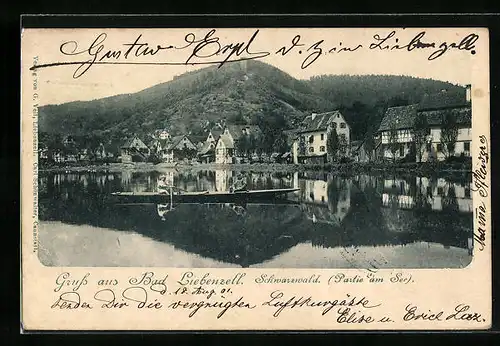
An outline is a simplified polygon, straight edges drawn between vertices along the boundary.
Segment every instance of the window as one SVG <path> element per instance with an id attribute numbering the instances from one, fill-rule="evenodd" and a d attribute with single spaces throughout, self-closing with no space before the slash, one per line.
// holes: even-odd
<path id="1" fill-rule="evenodd" d="M 324 140 L 324 134 L 321 134 L 321 140 Z"/>
<path id="2" fill-rule="evenodd" d="M 309 152 L 313 153 L 314 151 L 314 147 L 310 147 L 309 150 Z"/>
<path id="3" fill-rule="evenodd" d="M 337 128 L 337 123 L 335 122 L 332 123 L 332 128 L 335 129 Z"/>
<path id="4" fill-rule="evenodd" d="M 465 198 L 470 198 L 471 196 L 471 191 L 469 187 L 465 187 Z"/>
<path id="5" fill-rule="evenodd" d="M 443 187 L 438 187 L 437 191 L 438 195 L 443 195 Z"/>
<path id="6" fill-rule="evenodd" d="M 320 152 L 325 152 L 325 146 L 320 146 Z"/>
<path id="7" fill-rule="evenodd" d="M 404 156 L 404 147 L 402 144 L 399 149 L 399 156 Z"/>
<path id="8" fill-rule="evenodd" d="M 464 142 L 464 150 L 465 152 L 469 152 L 470 150 L 470 142 Z"/>
<path id="9" fill-rule="evenodd" d="M 309 138 L 309 143 L 313 143 L 314 141 L 314 137 L 312 134 Z"/>
<path id="10" fill-rule="evenodd" d="M 325 201 L 325 197 L 323 196 L 321 196 L 321 200 L 323 204 Z"/>
<path id="11" fill-rule="evenodd" d="M 442 151 L 442 145 L 443 144 L 439 143 L 437 145 L 437 151 L 440 152 Z"/>
<path id="12" fill-rule="evenodd" d="M 340 124 L 340 128 L 346 128 L 346 124 L 343 122 L 341 123 Z"/>
<path id="13" fill-rule="evenodd" d="M 426 146 L 426 151 L 430 152 L 432 148 L 432 144 L 431 143 L 427 143 Z"/>

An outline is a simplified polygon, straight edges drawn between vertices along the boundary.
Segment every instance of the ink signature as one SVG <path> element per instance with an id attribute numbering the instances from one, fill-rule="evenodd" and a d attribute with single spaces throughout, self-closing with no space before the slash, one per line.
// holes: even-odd
<path id="1" fill-rule="evenodd" d="M 211 29 L 206 34 L 199 36 L 192 32 L 185 34 L 183 45 L 177 46 L 170 44 L 151 44 L 144 39 L 141 33 L 134 40 L 122 44 L 122 48 L 109 48 L 106 41 L 108 37 L 106 32 L 101 33 L 88 45 L 82 45 L 73 40 L 62 43 L 59 47 L 60 53 L 64 56 L 76 56 L 83 59 L 79 61 L 67 61 L 33 65 L 30 70 L 66 65 L 77 65 L 72 78 L 78 78 L 88 72 L 92 66 L 100 64 L 155 65 L 218 65 L 219 68 L 228 63 L 249 60 L 261 59 L 271 55 L 271 51 L 257 50 L 255 47 L 260 36 L 260 30 L 256 30 L 246 39 L 236 42 L 225 42 L 220 38 L 216 29 Z M 279 43 L 278 49 L 274 50 L 274 54 L 282 57 L 293 54 L 304 55 L 300 68 L 305 69 L 312 65 L 322 57 L 334 54 L 347 53 L 353 53 L 361 49 L 378 50 L 397 50 L 410 52 L 416 50 L 431 50 L 428 60 L 435 60 L 452 50 L 465 51 L 475 54 L 479 35 L 471 33 L 454 42 L 438 42 L 428 39 L 425 31 L 420 32 L 405 44 L 401 44 L 395 29 L 386 34 L 377 33 L 367 42 L 340 42 L 336 43 L 328 42 L 324 39 L 311 42 L 307 42 L 300 34 L 296 34 L 289 42 Z M 146 60 L 174 50 L 178 51 L 185 50 L 188 54 L 184 61 L 156 61 Z"/>

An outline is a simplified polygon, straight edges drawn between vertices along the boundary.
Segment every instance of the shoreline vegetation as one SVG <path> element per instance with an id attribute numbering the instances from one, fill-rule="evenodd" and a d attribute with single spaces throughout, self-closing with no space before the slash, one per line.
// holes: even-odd
<path id="1" fill-rule="evenodd" d="M 110 173 L 126 171 L 145 172 L 157 171 L 158 172 L 174 170 L 183 171 L 220 170 L 247 171 L 277 173 L 292 173 L 296 172 L 303 173 L 307 172 L 324 173 L 331 173 L 341 175 L 352 175 L 369 173 L 372 174 L 398 174 L 428 176 L 459 175 L 464 175 L 471 174 L 472 168 L 470 163 L 461 163 L 431 162 L 415 163 L 365 162 L 314 164 L 291 164 L 269 163 L 223 164 L 182 163 L 174 164 L 158 163 L 160 164 L 146 163 L 124 163 L 90 164 L 84 165 L 80 164 L 43 165 L 39 166 L 38 173 L 47 172 L 81 173 L 100 172 L 105 172 Z"/>

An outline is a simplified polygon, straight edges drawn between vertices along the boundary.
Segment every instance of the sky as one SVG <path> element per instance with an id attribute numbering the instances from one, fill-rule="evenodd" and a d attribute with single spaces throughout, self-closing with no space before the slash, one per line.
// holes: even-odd
<path id="1" fill-rule="evenodd" d="M 272 54 L 258 60 L 271 64 L 298 79 L 308 79 L 313 76 L 327 74 L 337 75 L 342 74 L 379 74 L 402 75 L 434 79 L 463 85 L 472 83 L 477 71 L 487 66 L 487 33 L 478 29 L 459 28 L 455 29 L 387 29 L 381 28 L 369 29 L 303 28 L 275 29 L 259 29 L 249 49 L 252 53 L 267 52 Z M 172 45 L 176 47 L 186 46 L 186 34 L 193 33 L 197 40 L 205 37 L 211 29 L 44 29 L 36 31 L 28 28 L 23 34 L 22 66 L 27 71 L 37 56 L 37 65 L 57 62 L 90 60 L 88 47 L 96 40 L 94 51 L 101 45 L 103 50 L 95 55 L 104 61 L 137 62 L 184 62 L 193 50 L 195 43 L 185 49 L 164 49 L 154 56 L 133 56 L 137 44 L 125 61 L 124 53 L 140 35 L 138 43 L 146 43 L 151 47 Z M 77 79 L 72 78 L 78 65 L 55 66 L 38 69 L 32 79 L 36 79 L 39 96 L 39 105 L 56 104 L 79 100 L 91 100 L 120 94 L 133 93 L 170 80 L 185 72 L 205 67 L 205 65 L 172 66 L 158 65 L 93 65 Z M 425 37 L 420 41 L 437 44 L 458 42 L 471 33 L 478 34 L 474 49 L 476 55 L 467 50 L 450 49 L 437 59 L 427 60 L 435 49 L 393 50 L 368 49 L 370 44 L 376 42 L 374 36 L 387 37 L 392 31 L 396 32 L 384 44 L 406 44 L 420 32 L 425 31 Z M 249 41 L 257 29 L 217 29 L 210 39 L 217 38 L 222 45 Z M 323 54 L 306 68 L 300 68 L 308 55 L 318 48 L 322 48 Z M 301 36 L 298 43 L 305 45 L 293 47 L 285 56 L 276 52 L 282 47 L 289 48 L 297 35 Z M 118 59 L 102 57 L 108 51 L 121 51 Z M 325 53 L 333 48 L 337 49 L 348 47 L 355 51 Z M 63 55 L 62 51 L 69 53 L 82 52 L 78 55 Z M 208 61 L 213 58 L 197 59 L 192 61 Z M 201 53 L 205 53 L 212 48 L 213 44 Z M 319 45 L 312 47 L 316 42 L 322 41 Z"/>

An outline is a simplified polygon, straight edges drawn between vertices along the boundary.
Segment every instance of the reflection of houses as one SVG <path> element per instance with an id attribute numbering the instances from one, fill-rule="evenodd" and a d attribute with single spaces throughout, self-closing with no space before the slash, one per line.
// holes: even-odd
<path id="1" fill-rule="evenodd" d="M 469 213 L 473 211 L 471 192 L 471 183 L 459 184 L 461 183 L 447 182 L 444 178 L 439 178 L 434 180 L 424 177 L 416 179 L 417 189 L 417 193 L 419 193 L 423 200 L 431 209 L 436 211 L 451 210 Z"/>
<path id="2" fill-rule="evenodd" d="M 471 183 L 460 184 L 460 183 L 449 182 L 442 178 L 432 179 L 425 177 L 417 177 L 409 180 L 403 179 L 385 179 L 382 196 L 382 205 L 385 207 L 394 208 L 402 210 L 409 210 L 417 208 L 428 209 L 434 211 L 454 211 L 467 213 L 471 213 L 473 210 L 471 194 Z"/>
<path id="3" fill-rule="evenodd" d="M 232 183 L 234 171 L 224 170 L 216 170 L 215 173 L 215 185 L 216 191 L 228 191 Z"/>
<path id="4" fill-rule="evenodd" d="M 305 118 L 297 134 L 297 138 L 293 143 L 293 151 L 294 163 L 323 163 L 327 161 L 327 138 L 331 131 L 336 130 L 339 144 L 338 153 L 340 157 L 348 155 L 350 143 L 350 128 L 342 115 L 338 110 L 326 113 L 318 114 L 315 113 Z"/>
<path id="5" fill-rule="evenodd" d="M 327 180 L 315 179 L 299 178 L 298 187 L 300 187 L 300 200 L 308 218 L 316 223 L 321 223 L 340 224 L 347 215 L 351 205 L 351 184 L 349 180 L 338 178 L 329 177 Z"/>
<path id="6" fill-rule="evenodd" d="M 134 136 L 134 137 L 125 143 L 121 148 L 121 158 L 122 162 L 126 163 L 128 162 L 145 161 L 150 154 L 150 150 L 142 140 L 138 136 Z"/>
<path id="7" fill-rule="evenodd" d="M 452 93 L 447 93 L 444 89 L 441 93 L 434 95 L 426 95 L 420 103 L 406 106 L 392 107 L 387 110 L 378 130 L 382 143 L 382 157 L 400 159 L 410 154 L 414 143 L 414 131 L 416 120 L 420 117 L 425 117 L 430 134 L 425 139 L 425 147 L 414 149 L 422 154 L 422 161 L 433 159 L 443 160 L 445 157 L 443 145 L 441 141 L 441 133 L 444 126 L 446 117 L 451 116 L 458 132 L 454 149 L 454 156 L 466 155 L 470 157 L 471 125 L 470 85 L 467 85 L 465 97 Z M 390 150 L 393 145 L 393 151 Z"/>
<path id="8" fill-rule="evenodd" d="M 411 209 L 415 207 L 415 203 L 413 194 L 410 188 L 410 183 L 403 179 L 385 179 L 384 181 L 382 197 L 382 205 L 386 207 L 396 207 L 399 209 Z"/>

